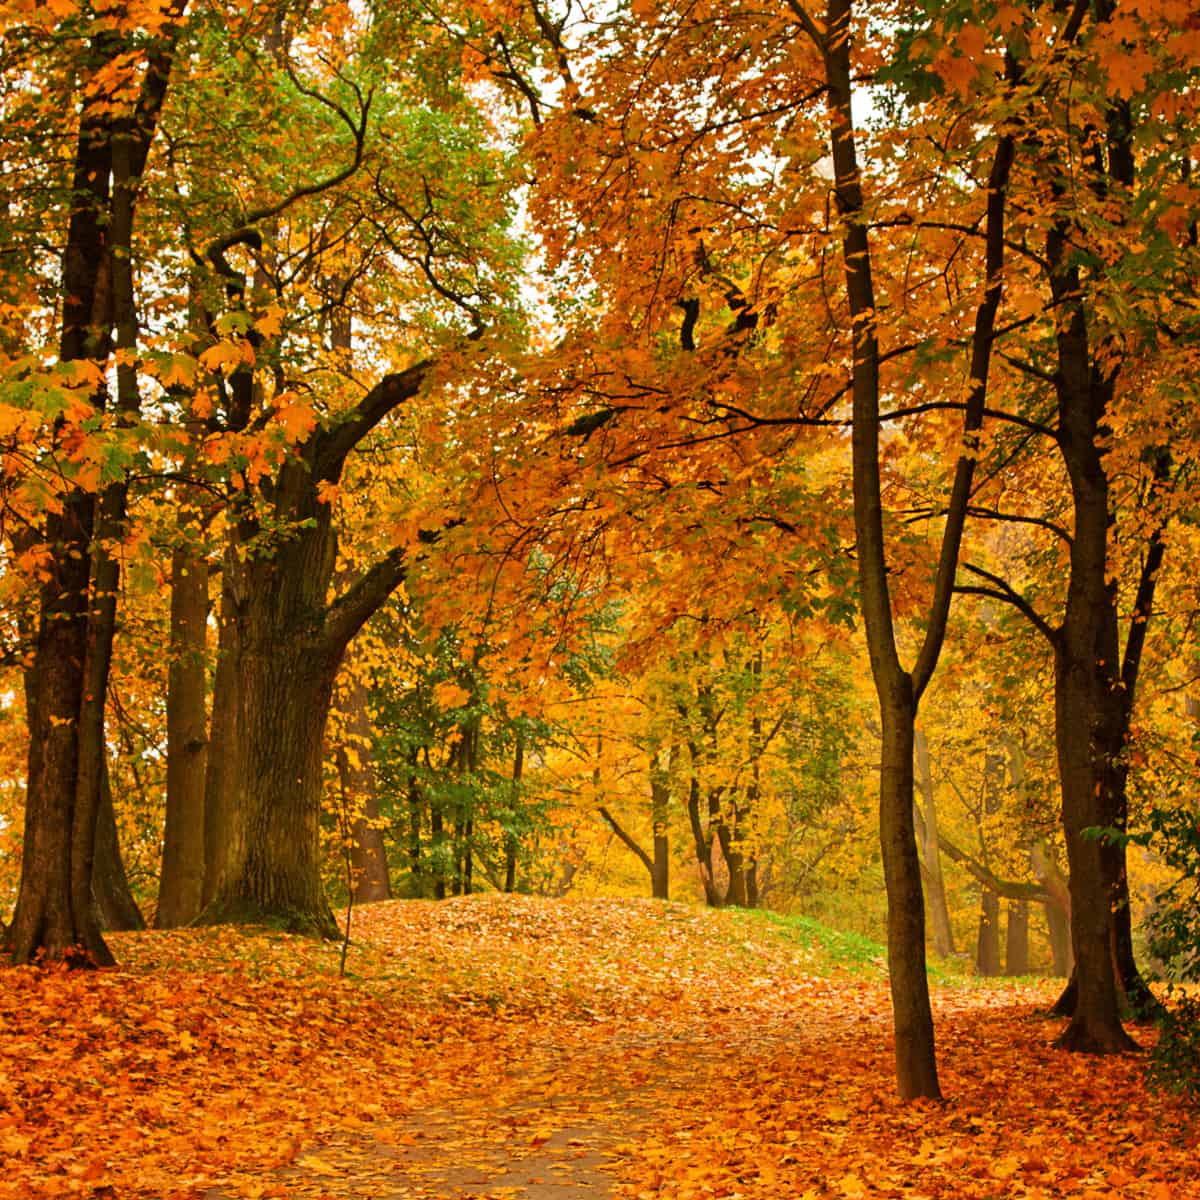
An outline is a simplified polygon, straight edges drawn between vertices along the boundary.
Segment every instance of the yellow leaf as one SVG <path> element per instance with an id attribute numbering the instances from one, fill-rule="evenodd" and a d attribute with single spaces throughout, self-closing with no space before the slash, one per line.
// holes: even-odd
<path id="1" fill-rule="evenodd" d="M 278 305 L 271 305 L 254 322 L 254 329 L 265 337 L 273 337 L 278 335 L 282 329 L 283 308 Z"/>
<path id="2" fill-rule="evenodd" d="M 467 703 L 470 698 L 470 691 L 451 681 L 444 681 L 435 687 L 433 695 L 434 702 L 442 709 L 457 708 Z"/>
<path id="3" fill-rule="evenodd" d="M 199 359 L 200 364 L 207 370 L 229 374 L 243 364 L 247 359 L 242 345 L 221 341 L 202 352 Z M 253 351 L 250 349 L 250 361 L 253 362 Z"/>

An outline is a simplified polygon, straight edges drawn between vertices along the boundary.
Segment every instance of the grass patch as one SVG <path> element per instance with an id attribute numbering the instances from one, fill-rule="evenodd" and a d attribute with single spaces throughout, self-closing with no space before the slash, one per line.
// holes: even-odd
<path id="1" fill-rule="evenodd" d="M 879 980 L 887 978 L 887 951 L 884 945 L 861 934 L 835 929 L 811 917 L 795 914 L 781 914 L 768 911 L 738 910 L 737 917 L 747 932 L 758 931 L 760 935 L 774 936 L 790 944 L 803 946 L 810 952 L 802 961 L 802 969 L 808 973 L 823 976 L 848 976 L 861 979 Z M 974 976 L 964 974 L 943 963 L 930 960 L 928 970 L 930 981 L 940 986 L 969 986 L 976 981 Z"/>

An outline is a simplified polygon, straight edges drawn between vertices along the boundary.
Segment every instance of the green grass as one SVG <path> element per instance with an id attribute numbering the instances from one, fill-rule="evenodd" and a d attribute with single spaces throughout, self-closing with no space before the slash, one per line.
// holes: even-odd
<path id="1" fill-rule="evenodd" d="M 809 952 L 803 968 L 812 975 L 845 975 L 866 979 L 881 979 L 887 976 L 887 951 L 884 945 L 858 933 L 837 930 L 811 917 L 770 912 L 742 910 L 737 912 L 736 918 L 750 936 L 754 932 L 806 948 Z M 956 964 L 930 960 L 929 973 L 931 981 L 941 986 L 962 986 L 972 984 L 973 978 L 955 969 Z"/>

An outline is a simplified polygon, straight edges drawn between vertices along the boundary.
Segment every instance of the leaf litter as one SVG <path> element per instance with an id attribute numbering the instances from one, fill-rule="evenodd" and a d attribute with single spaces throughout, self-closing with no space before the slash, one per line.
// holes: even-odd
<path id="1" fill-rule="evenodd" d="M 901 1105 L 893 1086 L 890 1005 L 884 979 L 837 971 L 794 932 L 742 914 L 631 900 L 563 900 L 488 896 L 442 902 L 397 901 L 356 910 L 348 979 L 337 978 L 338 947 L 281 935 L 222 928 L 114 936 L 122 968 L 98 973 L 6 969 L 0 989 L 0 1199 L 185 1200 L 482 1197 L 564 1200 L 584 1196 L 674 1200 L 1054 1199 L 1189 1200 L 1200 1195 L 1195 1129 L 1183 1107 L 1145 1089 L 1141 1059 L 1071 1056 L 1050 1047 L 1061 1023 L 1044 1019 L 1053 984 L 934 989 L 944 1104 Z"/>

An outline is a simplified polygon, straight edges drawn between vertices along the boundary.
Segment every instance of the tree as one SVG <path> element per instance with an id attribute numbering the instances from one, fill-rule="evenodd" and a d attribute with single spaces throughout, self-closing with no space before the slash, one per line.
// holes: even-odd
<path id="1" fill-rule="evenodd" d="M 1164 545 L 1172 467 L 1173 389 L 1148 365 L 1164 353 L 1161 334 L 1194 267 L 1174 222 L 1143 213 L 1171 190 L 1180 166 L 1175 158 L 1174 101 L 1164 104 L 1161 91 L 1195 69 L 1155 12 L 1128 23 L 1112 4 L 1078 5 L 1063 17 L 1059 45 L 1077 47 L 1090 83 L 1081 89 L 1071 82 L 1078 67 L 1064 51 L 1047 57 L 1038 87 L 1037 138 L 1031 141 L 1032 181 L 1045 216 L 1033 225 L 1045 248 L 1034 260 L 1049 298 L 1043 306 L 1023 297 L 1030 327 L 1022 353 L 1009 361 L 1035 384 L 1036 403 L 1049 391 L 1054 412 L 1025 415 L 1027 431 L 1050 437 L 1069 486 L 1071 513 L 1017 517 L 1060 538 L 1065 548 L 1066 583 L 1059 619 L 994 573 L 973 567 L 979 585 L 964 588 L 1010 602 L 1023 611 L 1049 642 L 1055 662 L 1056 740 L 1069 865 L 1075 973 L 1064 1004 L 1072 1019 L 1060 1042 L 1068 1048 L 1102 1053 L 1119 1052 L 1133 1045 L 1121 1026 L 1121 991 L 1138 1007 L 1154 1003 L 1134 964 L 1123 840 L 1127 819 L 1128 736 Z M 1158 60 L 1153 75 L 1129 69 L 1130 47 Z M 1126 460 L 1116 434 L 1124 427 L 1136 449 Z M 1044 354 L 1055 364 L 1051 373 L 1034 365 Z"/>
<path id="2" fill-rule="evenodd" d="M 946 626 L 975 465 L 973 454 L 958 457 L 924 637 L 911 672 L 900 665 L 885 550 L 880 467 L 880 358 L 871 249 L 851 103 L 852 8 L 848 0 L 832 0 L 822 28 L 804 14 L 800 19 L 824 58 L 836 200 L 844 226 L 843 254 L 854 345 L 852 374 L 854 503 L 861 606 L 880 707 L 883 742 L 880 781 L 880 828 L 889 901 L 888 943 L 895 1023 L 898 1086 L 903 1099 L 939 1095 L 926 975 L 923 899 L 913 824 L 913 758 L 917 706 L 937 663 Z M 982 426 L 993 339 L 1001 296 L 1005 240 L 1006 192 L 1015 150 L 1014 133 L 999 133 L 986 187 L 986 258 L 983 291 L 972 336 L 963 432 L 968 448 Z M 1007 65 L 1010 83 L 1017 72 L 1011 56 Z"/>
<path id="3" fill-rule="evenodd" d="M 29 760 L 21 891 L 9 936 L 13 958 L 20 963 L 42 957 L 108 964 L 113 959 L 100 933 L 92 906 L 92 871 L 105 758 L 104 715 L 120 566 L 112 547 L 124 529 L 128 485 L 121 449 L 114 462 L 85 471 L 66 467 L 69 482 L 60 499 L 46 509 L 38 539 L 45 578 L 40 590 L 37 641 L 28 675 Z M 136 422 L 141 404 L 132 359 L 137 339 L 132 253 L 135 201 L 166 96 L 186 0 L 164 7 L 161 24 L 151 32 L 100 19 L 83 29 L 82 58 L 71 66 L 91 81 L 77 99 L 80 115 L 67 201 L 69 216 L 62 266 L 60 359 L 84 384 L 83 413 L 54 419 L 54 453 L 76 454 L 89 417 L 95 420 L 109 408 L 106 370 L 117 352 L 114 427 L 127 428 Z M 38 49 L 39 33 L 30 29 L 27 46 Z"/>

